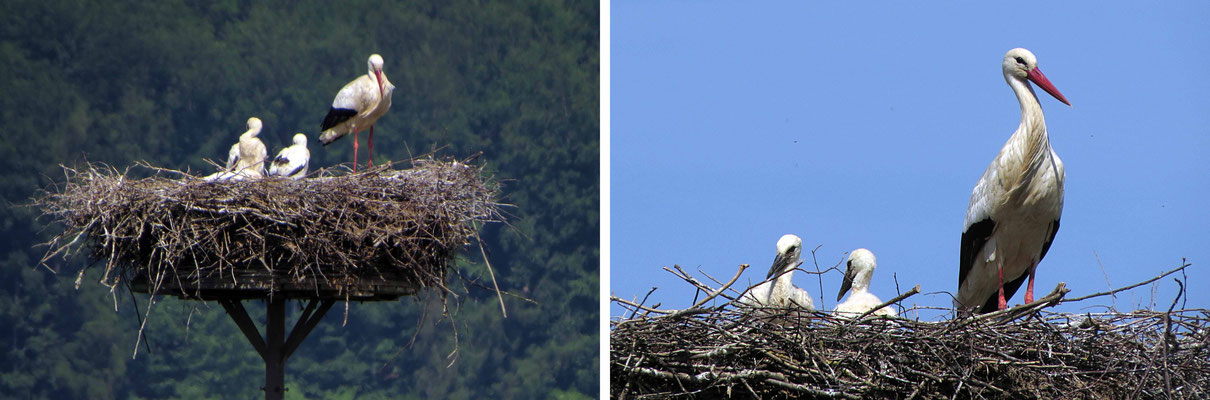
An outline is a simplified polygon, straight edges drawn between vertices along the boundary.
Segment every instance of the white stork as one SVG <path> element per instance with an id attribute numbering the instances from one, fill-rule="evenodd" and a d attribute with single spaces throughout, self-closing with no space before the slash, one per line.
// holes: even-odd
<path id="1" fill-rule="evenodd" d="M 260 118 L 252 117 L 247 120 L 247 129 L 229 151 L 229 156 L 226 166 L 226 170 L 204 177 L 205 181 L 224 180 L 241 180 L 247 178 L 258 178 L 263 177 L 264 169 L 264 162 L 267 157 L 267 150 L 264 144 L 257 137 L 264 126 Z"/>
<path id="2" fill-rule="evenodd" d="M 228 172 L 234 169 L 235 165 L 239 158 L 239 141 L 233 144 L 229 150 L 229 156 L 225 168 Z"/>
<path id="3" fill-rule="evenodd" d="M 765 281 L 750 289 L 740 300 L 742 304 L 754 307 L 785 308 L 790 307 L 796 307 L 808 310 L 814 310 L 813 300 L 806 291 L 793 285 L 792 280 L 793 270 L 798 266 L 801 255 L 801 240 L 797 235 L 788 234 L 781 237 L 777 244 L 777 255 L 768 273 Z"/>
<path id="4" fill-rule="evenodd" d="M 959 288 L 953 304 L 960 310 L 984 313 L 1006 308 L 1008 301 L 1028 276 L 1028 283 L 1024 302 L 1033 303 L 1033 290 L 1036 268 L 1051 246 L 1059 227 L 1063 203 L 1065 173 L 1063 163 L 1051 147 L 1041 106 L 1028 81 L 1032 82 L 1065 104 L 1071 105 L 1038 68 L 1036 57 L 1027 49 L 1018 48 L 1008 51 L 1003 60 L 1003 76 L 1020 102 L 1021 116 L 1020 125 L 985 171 L 973 190 L 965 218 L 960 251 Z"/>
<path id="5" fill-rule="evenodd" d="M 838 304 L 833 311 L 840 317 L 845 318 L 854 318 L 882 304 L 882 300 L 868 291 L 869 285 L 876 266 L 876 259 L 873 253 L 863 247 L 851 252 L 847 260 L 847 266 L 845 276 L 837 296 L 837 302 L 851 289 L 851 293 L 846 301 Z M 872 315 L 883 315 L 893 317 L 898 314 L 892 307 L 888 306 L 875 311 Z"/>
<path id="6" fill-rule="evenodd" d="M 369 165 L 372 166 L 372 147 L 373 125 L 390 107 L 394 87 L 383 72 L 383 59 L 379 54 L 372 54 L 368 60 L 369 72 L 346 84 L 337 94 L 328 113 L 322 123 L 320 140 L 324 146 L 352 132 L 354 136 L 354 171 L 356 171 L 358 150 L 357 133 L 368 127 L 370 132 L 367 142 L 369 149 Z"/>
<path id="7" fill-rule="evenodd" d="M 292 178 L 297 180 L 303 178 L 308 173 L 310 152 L 307 148 L 307 139 L 305 134 L 301 133 L 296 133 L 293 138 L 293 145 L 285 148 L 280 151 L 271 163 L 269 173 L 272 176 L 278 176 Z"/>
<path id="8" fill-rule="evenodd" d="M 259 178 L 264 176 L 264 164 L 267 158 L 267 149 L 261 140 L 257 137 L 262 129 L 262 123 L 260 119 L 252 116 L 247 123 L 249 130 L 240 136 L 239 143 L 239 158 L 236 162 L 235 171 L 237 177 Z"/>

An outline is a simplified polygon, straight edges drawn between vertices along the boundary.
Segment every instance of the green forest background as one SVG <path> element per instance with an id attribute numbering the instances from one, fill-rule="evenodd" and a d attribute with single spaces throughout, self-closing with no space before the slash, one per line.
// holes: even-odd
<path id="1" fill-rule="evenodd" d="M 365 72 L 368 54 L 383 54 L 386 74 L 396 86 L 392 109 L 376 124 L 375 160 L 399 160 L 429 152 L 462 158 L 481 151 L 489 171 L 504 182 L 502 202 L 509 203 L 511 227 L 494 224 L 483 232 L 501 288 L 534 301 L 505 297 L 509 317 L 502 317 L 494 293 L 454 277 L 454 288 L 462 293 L 453 312 L 458 352 L 450 320 L 441 321 L 438 296 L 393 302 L 351 303 L 345 327 L 343 303 L 333 309 L 287 364 L 287 399 L 463 398 L 586 398 L 598 392 L 599 166 L 599 4 L 595 1 L 480 2 L 476 1 L 343 2 L 153 1 L 6 0 L 0 4 L 0 188 L 5 203 L 0 217 L 0 398 L 179 398 L 202 399 L 259 398 L 264 364 L 217 304 L 164 299 L 155 304 L 146 329 L 151 346 L 132 359 L 138 325 L 130 294 L 121 291 L 116 298 L 90 274 L 78 291 L 72 284 L 85 259 L 54 262 L 57 273 L 35 266 L 46 248 L 34 247 L 57 233 L 28 204 L 36 191 L 64 178 L 59 164 L 80 165 L 84 160 L 123 167 L 139 161 L 204 174 L 213 170 L 203 159 L 222 161 L 252 115 L 265 121 L 261 137 L 274 155 L 298 131 L 309 135 L 313 169 L 351 161 L 351 137 L 322 148 L 314 139 L 337 90 Z M 459 261 L 458 270 L 468 280 L 491 284 L 479 257 Z M 247 303 L 255 318 L 264 314 L 262 302 Z M 137 295 L 140 309 L 147 310 L 147 295 Z"/>

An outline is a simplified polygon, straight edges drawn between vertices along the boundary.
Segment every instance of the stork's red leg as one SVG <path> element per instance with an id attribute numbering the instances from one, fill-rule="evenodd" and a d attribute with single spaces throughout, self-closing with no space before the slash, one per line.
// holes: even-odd
<path id="1" fill-rule="evenodd" d="M 1003 310 L 1007 308 L 1007 304 L 1004 293 L 1003 280 L 1003 273 L 1002 268 L 998 266 L 998 310 Z"/>
<path id="2" fill-rule="evenodd" d="M 358 130 L 354 127 L 354 140 L 353 145 L 354 149 L 353 172 L 357 171 L 358 139 Z"/>
<path id="3" fill-rule="evenodd" d="M 1034 298 L 1033 291 L 1035 276 L 1036 266 L 1035 262 L 1031 267 L 1029 271 L 1029 275 L 1028 280 L 1027 289 L 1024 300 L 1026 304 L 1034 302 Z"/>
<path id="4" fill-rule="evenodd" d="M 374 131 L 374 127 L 372 124 L 368 138 L 368 164 L 371 168 L 373 166 L 372 149 L 372 139 Z"/>

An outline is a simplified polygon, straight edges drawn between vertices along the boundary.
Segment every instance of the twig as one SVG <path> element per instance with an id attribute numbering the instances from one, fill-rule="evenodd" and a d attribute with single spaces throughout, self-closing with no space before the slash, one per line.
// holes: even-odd
<path id="1" fill-rule="evenodd" d="M 1014 320 L 1028 313 L 1059 304 L 1061 300 L 1070 290 L 1065 288 L 1065 282 L 1060 282 L 1056 286 L 1049 294 L 1031 303 L 1023 304 L 997 311 L 976 316 L 971 320 L 997 320 L 1004 322 Z"/>
<path id="2" fill-rule="evenodd" d="M 918 284 L 910 290 L 867 311 L 852 319 L 855 320 L 859 320 L 883 308 L 901 301 L 913 295 L 920 293 L 920 285 Z"/>
<path id="3" fill-rule="evenodd" d="M 477 231 L 475 234 L 476 240 L 485 264 L 488 270 L 501 308 L 503 318 L 507 318 L 507 313 L 499 287 L 492 267 L 484 249 L 483 242 Z"/>
<path id="4" fill-rule="evenodd" d="M 1166 272 L 1160 275 L 1145 281 L 1121 288 L 1080 297 L 1064 300 L 1059 303 L 1075 302 L 1085 300 L 1091 298 L 1114 294 L 1123 291 L 1132 289 L 1153 282 L 1178 271 L 1180 271 L 1192 265 L 1192 264 L 1185 262 L 1180 266 L 1172 270 Z"/>
<path id="5" fill-rule="evenodd" d="M 1163 365 L 1165 392 L 1169 399 L 1173 398 L 1172 391 L 1171 380 L 1168 363 L 1168 344 L 1172 335 L 1171 326 L 1171 315 L 1177 303 L 1184 293 L 1185 289 L 1184 285 L 1179 279 L 1173 279 L 1179 286 L 1178 293 L 1167 311 L 1164 315 L 1164 319 L 1165 331 L 1160 341 L 1159 345 L 1161 345 Z"/>
<path id="6" fill-rule="evenodd" d="M 741 264 L 734 277 L 724 285 L 708 295 L 707 297 L 702 299 L 690 307 L 686 309 L 672 313 L 667 316 L 669 318 L 676 318 L 685 315 L 687 311 L 698 309 L 699 307 L 717 296 L 737 281 L 744 270 L 748 268 L 749 264 Z"/>
<path id="7" fill-rule="evenodd" d="M 658 288 L 654 287 L 644 296 L 643 300 L 638 303 L 640 305 L 645 304 L 650 295 Z M 631 314 L 629 319 L 633 319 L 639 310 L 638 308 L 634 308 Z"/>

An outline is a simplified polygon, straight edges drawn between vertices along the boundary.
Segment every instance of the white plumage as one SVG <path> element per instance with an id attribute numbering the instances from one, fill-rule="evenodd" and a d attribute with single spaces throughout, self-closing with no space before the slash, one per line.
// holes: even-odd
<path id="1" fill-rule="evenodd" d="M 310 154 L 307 148 L 307 139 L 305 134 L 301 133 L 296 133 L 293 138 L 293 145 L 292 145 L 281 150 L 271 163 L 269 173 L 272 176 L 276 176 L 287 177 L 295 179 L 301 179 L 307 174 L 309 167 L 309 160 Z"/>
<path id="2" fill-rule="evenodd" d="M 798 266 L 801 255 L 801 239 L 795 235 L 788 234 L 781 237 L 777 244 L 778 253 L 768 273 L 765 281 L 753 287 L 741 297 L 740 302 L 745 305 L 754 307 L 777 308 L 799 308 L 809 310 L 814 310 L 814 304 L 809 294 L 804 290 L 793 285 L 792 280 L 793 270 Z"/>
<path id="3" fill-rule="evenodd" d="M 229 155 L 225 168 L 229 171 L 234 169 L 235 165 L 239 158 L 239 141 L 233 144 L 229 150 Z"/>
<path id="4" fill-rule="evenodd" d="M 240 135 L 239 141 L 230 149 L 227 165 L 227 170 L 212 174 L 203 178 L 207 181 L 222 180 L 241 180 L 249 178 L 260 178 L 264 176 L 264 163 L 267 158 L 267 147 L 257 138 L 263 127 L 263 122 L 258 118 L 252 117 L 247 120 L 247 131 Z"/>
<path id="5" fill-rule="evenodd" d="M 369 127 L 370 133 L 367 141 L 368 147 L 369 166 L 373 165 L 372 152 L 373 125 L 390 107 L 394 87 L 383 71 L 383 59 L 379 54 L 372 54 L 367 61 L 369 70 L 367 74 L 359 77 L 345 85 L 337 94 L 328 113 L 322 123 L 320 141 L 324 146 L 350 133 L 354 134 L 354 171 L 356 171 L 358 146 L 356 133 Z"/>
<path id="6" fill-rule="evenodd" d="M 1020 125 L 985 171 L 973 190 L 964 223 L 960 253 L 959 286 L 954 302 L 955 308 L 983 313 L 1005 308 L 1007 299 L 1011 297 L 1027 277 L 1029 281 L 1025 297 L 1025 303 L 1033 302 L 1033 285 L 1037 265 L 1046 254 L 1057 232 L 1062 211 L 1065 174 L 1063 164 L 1051 147 L 1041 106 L 1028 81 L 1032 82 L 1065 104 L 1071 105 L 1039 70 L 1035 56 L 1026 49 L 1016 48 L 1007 52 L 1002 63 L 1005 80 L 1014 91 L 1022 109 Z"/>
<path id="7" fill-rule="evenodd" d="M 851 292 L 847 300 L 837 305 L 834 310 L 837 316 L 844 318 L 854 318 L 882 304 L 882 300 L 868 291 L 869 285 L 876 266 L 876 259 L 873 253 L 866 249 L 860 248 L 851 252 L 848 258 L 845 276 L 840 290 L 837 296 L 838 302 L 851 288 Z M 872 315 L 882 315 L 894 317 L 898 314 L 892 307 L 888 306 L 875 311 Z"/>

